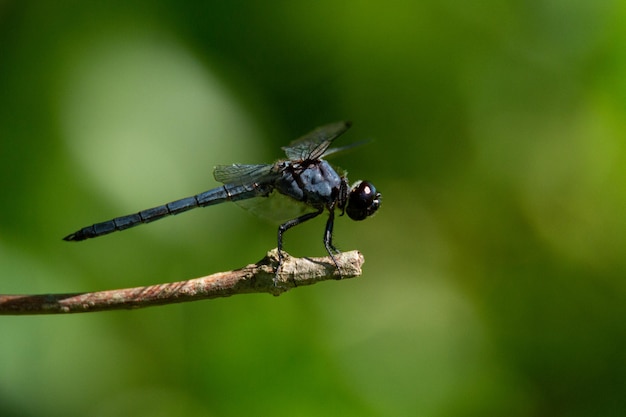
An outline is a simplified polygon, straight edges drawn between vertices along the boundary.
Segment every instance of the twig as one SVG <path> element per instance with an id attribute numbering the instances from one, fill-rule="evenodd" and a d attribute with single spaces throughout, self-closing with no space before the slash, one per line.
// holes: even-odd
<path id="1" fill-rule="evenodd" d="M 364 257 L 357 251 L 344 252 L 335 256 L 341 269 L 341 275 L 331 258 L 294 258 L 283 252 L 284 260 L 279 272 L 275 275 L 275 269 L 278 264 L 277 250 L 273 249 L 259 262 L 237 270 L 218 273 L 209 276 L 178 282 L 131 288 L 85 293 L 34 295 L 0 295 L 0 315 L 23 315 L 77 313 L 139 308 L 229 296 L 237 294 L 256 293 L 269 293 L 276 296 L 297 286 L 311 285 L 324 280 L 356 277 L 360 275 Z M 275 276 L 277 281 L 275 286 L 274 280 Z"/>

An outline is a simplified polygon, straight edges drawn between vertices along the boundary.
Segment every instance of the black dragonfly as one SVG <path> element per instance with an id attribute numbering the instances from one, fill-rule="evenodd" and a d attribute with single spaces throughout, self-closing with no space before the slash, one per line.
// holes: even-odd
<path id="1" fill-rule="evenodd" d="M 350 122 L 343 121 L 322 126 L 294 141 L 288 146 L 281 148 L 286 152 L 287 159 L 277 161 L 273 164 L 244 164 L 220 165 L 214 168 L 214 178 L 224 185 L 199 194 L 135 213 L 85 227 L 65 237 L 65 241 L 79 241 L 100 236 L 157 220 L 167 216 L 181 213 L 197 207 L 209 206 L 228 201 L 236 202 L 257 197 L 267 197 L 275 191 L 307 206 L 309 211 L 281 224 L 278 229 L 278 240 L 279 268 L 282 261 L 283 234 L 289 229 L 318 216 L 327 209 L 329 214 L 324 232 L 323 241 L 325 248 L 339 270 L 334 254 L 339 252 L 332 242 L 332 235 L 336 208 L 342 214 L 347 213 L 350 218 L 358 221 L 366 219 L 377 211 L 381 203 L 381 195 L 369 181 L 359 181 L 350 186 L 345 175 L 341 175 L 327 162 L 322 158 L 335 153 L 352 147 L 360 143 L 337 148 L 328 149 L 332 142 L 341 135 L 351 126 Z"/>

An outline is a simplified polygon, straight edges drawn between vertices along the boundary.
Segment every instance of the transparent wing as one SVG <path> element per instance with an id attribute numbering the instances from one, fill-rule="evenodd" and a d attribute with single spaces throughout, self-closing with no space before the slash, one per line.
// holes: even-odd
<path id="1" fill-rule="evenodd" d="M 294 219 L 307 212 L 314 210 L 312 207 L 281 194 L 274 190 L 269 197 L 263 197 L 253 198 L 235 201 L 237 205 L 257 216 L 265 219 L 277 224 L 281 224 L 288 220 Z M 274 169 L 274 165 L 268 164 L 256 165 L 235 164 L 231 165 L 220 165 L 215 167 L 214 172 L 214 176 L 217 181 L 230 185 L 239 185 L 255 183 L 260 184 L 272 182 L 281 174 Z"/>
<path id="2" fill-rule="evenodd" d="M 255 216 L 266 220 L 277 225 L 285 223 L 286 221 L 294 219 L 306 213 L 316 211 L 312 206 L 297 201 L 274 190 L 268 197 L 261 197 L 236 201 L 237 205 Z"/>
<path id="3" fill-rule="evenodd" d="M 241 185 L 255 183 L 264 183 L 274 179 L 280 174 L 273 171 L 274 164 L 233 164 L 231 165 L 220 165 L 216 166 L 213 173 L 216 180 L 222 183 L 226 184 Z"/>
<path id="4" fill-rule="evenodd" d="M 317 159 L 323 156 L 325 152 L 332 142 L 334 140 L 346 131 L 351 126 L 351 122 L 346 121 L 342 121 L 319 127 L 303 136 L 293 141 L 287 146 L 282 148 L 290 160 L 296 160 Z"/>
<path id="5" fill-rule="evenodd" d="M 351 151 L 355 148 L 367 144 L 371 142 L 371 140 L 365 140 L 357 142 L 351 144 L 340 147 L 336 147 L 332 148 L 326 150 L 321 157 L 323 158 L 340 153 L 345 153 Z"/>

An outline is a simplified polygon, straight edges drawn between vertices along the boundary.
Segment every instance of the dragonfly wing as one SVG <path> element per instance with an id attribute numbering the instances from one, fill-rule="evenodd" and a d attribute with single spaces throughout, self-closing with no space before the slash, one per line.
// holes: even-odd
<path id="1" fill-rule="evenodd" d="M 325 151 L 321 157 L 321 158 L 325 158 L 329 156 L 337 154 L 342 154 L 351 151 L 355 148 L 367 144 L 371 142 L 371 140 L 364 140 L 362 141 L 356 142 L 351 144 L 339 147 L 330 148 Z"/>
<path id="2" fill-rule="evenodd" d="M 290 160 L 311 160 L 320 158 L 325 152 L 332 142 L 334 140 L 346 131 L 351 126 L 351 122 L 346 121 L 342 121 L 319 127 L 303 136 L 293 141 L 287 146 L 282 148 Z"/>
<path id="3" fill-rule="evenodd" d="M 241 185 L 255 183 L 264 183 L 275 179 L 279 174 L 273 169 L 275 165 L 269 164 L 233 164 L 231 165 L 220 165 L 216 166 L 213 173 L 216 180 L 222 183 L 226 184 Z"/>
<path id="4" fill-rule="evenodd" d="M 274 190 L 268 198 L 254 198 L 234 201 L 237 205 L 257 216 L 265 219 L 277 224 L 281 224 L 288 220 L 301 216 L 302 214 L 313 210 L 312 207 L 281 194 Z M 220 165 L 215 167 L 214 176 L 216 180 L 229 185 L 239 185 L 256 183 L 261 184 L 271 183 L 281 174 L 276 169 L 274 165 L 254 165 L 235 164 L 231 165 Z"/>
<path id="5" fill-rule="evenodd" d="M 297 201 L 274 190 L 268 197 L 262 197 L 236 201 L 237 205 L 255 216 L 266 220 L 277 225 L 282 224 L 289 220 L 292 220 L 303 215 L 303 214 L 316 211 L 312 206 Z"/>

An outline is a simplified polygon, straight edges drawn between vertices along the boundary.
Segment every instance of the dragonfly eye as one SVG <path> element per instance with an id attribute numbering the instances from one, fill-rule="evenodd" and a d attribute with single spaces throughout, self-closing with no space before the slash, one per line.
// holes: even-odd
<path id="1" fill-rule="evenodd" d="M 354 186 L 350 192 L 346 209 L 348 216 L 352 219 L 357 221 L 362 220 L 375 213 L 380 206 L 381 202 L 381 194 L 377 192 L 374 186 L 369 181 L 362 181 Z"/>

